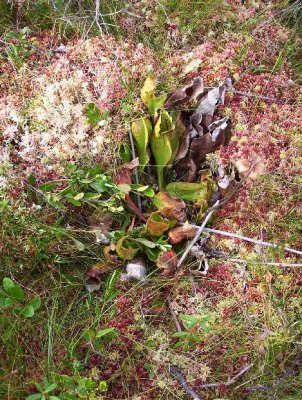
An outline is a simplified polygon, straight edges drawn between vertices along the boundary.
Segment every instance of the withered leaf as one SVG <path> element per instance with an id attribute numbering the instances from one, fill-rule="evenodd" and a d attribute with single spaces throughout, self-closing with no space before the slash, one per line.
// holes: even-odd
<path id="1" fill-rule="evenodd" d="M 197 232 L 197 228 L 189 224 L 184 224 L 184 225 L 171 229 L 168 233 L 169 240 L 170 244 L 174 245 L 179 243 L 185 239 L 189 238 L 193 238 L 196 234 Z"/>
<path id="2" fill-rule="evenodd" d="M 183 88 L 176 91 L 169 97 L 165 104 L 165 108 L 168 109 L 170 108 L 186 102 L 191 101 L 198 97 L 198 95 L 202 93 L 204 89 L 203 85 L 203 81 L 201 77 L 196 77 L 193 81 L 193 82 Z"/>
<path id="3" fill-rule="evenodd" d="M 196 110 L 197 114 L 213 116 L 215 111 L 218 104 L 224 104 L 224 98 L 226 90 L 226 86 L 227 85 L 223 84 L 211 90 L 202 98 L 200 103 Z"/>
<path id="4" fill-rule="evenodd" d="M 165 251 L 160 255 L 156 262 L 157 267 L 163 270 L 162 275 L 162 276 L 167 277 L 175 276 L 173 275 L 175 274 L 177 267 L 177 263 L 178 261 L 176 253 L 173 251 Z"/>
<path id="5" fill-rule="evenodd" d="M 158 209 L 160 213 L 164 218 L 171 219 L 175 219 L 178 221 L 182 221 L 186 218 L 186 214 L 185 210 L 186 206 L 184 201 L 174 196 L 169 195 L 167 192 L 160 192 L 154 196 L 153 201 L 155 205 Z"/>
<path id="6" fill-rule="evenodd" d="M 132 175 L 134 171 L 139 165 L 139 159 L 138 157 L 134 159 L 131 162 L 122 164 L 118 169 L 113 179 L 114 184 L 131 184 L 132 182 Z"/>
<path id="7" fill-rule="evenodd" d="M 98 290 L 99 290 L 104 277 L 104 274 L 109 271 L 113 267 L 108 266 L 108 264 L 101 262 L 92 266 L 87 272 L 85 276 L 85 285 L 88 291 L 91 292 Z"/>
<path id="8" fill-rule="evenodd" d="M 109 245 L 104 247 L 103 249 L 103 253 L 107 261 L 113 264 L 116 264 L 118 261 L 115 250 L 115 246 L 113 243 Z"/>
<path id="9" fill-rule="evenodd" d="M 201 137 L 194 138 L 192 141 L 190 149 L 191 149 L 190 157 L 198 167 L 206 160 L 206 155 L 210 153 L 214 152 L 219 149 L 223 144 L 224 146 L 227 140 L 225 133 L 225 128 L 220 130 L 218 126 L 217 131 L 218 133 L 213 142 L 213 135 L 209 132 Z"/>
<path id="10" fill-rule="evenodd" d="M 216 140 L 223 135 L 224 135 L 225 131 L 228 126 L 227 121 L 228 121 L 228 117 L 225 117 L 221 119 L 213 122 L 208 126 L 208 128 L 213 142 L 216 142 Z"/>
<path id="11" fill-rule="evenodd" d="M 235 165 L 237 168 L 239 173 L 244 177 L 254 180 L 258 178 L 260 176 L 265 174 L 266 172 L 266 166 L 264 160 L 262 156 L 253 151 L 248 159 L 243 158 L 236 161 L 235 160 Z"/>

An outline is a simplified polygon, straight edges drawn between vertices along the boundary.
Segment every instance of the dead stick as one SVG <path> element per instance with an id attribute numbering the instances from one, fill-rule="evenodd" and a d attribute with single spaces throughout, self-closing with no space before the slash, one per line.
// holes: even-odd
<path id="1" fill-rule="evenodd" d="M 219 203 L 219 201 L 217 201 L 209 210 L 207 213 L 205 218 L 201 226 L 198 227 L 198 230 L 195 236 L 189 244 L 185 251 L 179 260 L 177 264 L 178 269 L 179 268 L 183 262 L 185 260 L 191 249 L 198 240 L 205 229 L 206 225 L 214 212 L 218 207 Z"/>
<path id="2" fill-rule="evenodd" d="M 172 307 L 171 300 L 170 296 L 168 296 L 167 300 L 169 308 L 171 314 L 175 324 L 178 332 L 182 332 L 182 329 L 179 322 L 177 317 Z"/>
<path id="3" fill-rule="evenodd" d="M 249 260 L 245 260 L 239 259 L 233 258 L 235 259 L 227 259 L 227 261 L 232 262 L 243 264 L 247 264 L 251 263 L 271 266 L 276 266 L 282 268 L 294 267 L 298 268 L 302 268 L 302 264 L 288 263 L 269 262 L 264 262 L 255 260 L 253 261 Z"/>
<path id="4" fill-rule="evenodd" d="M 184 389 L 188 395 L 189 395 L 195 400 L 202 400 L 197 394 L 187 383 L 185 379 L 178 371 L 174 366 L 170 365 L 169 367 L 169 371 L 171 375 L 177 379 Z"/>
<path id="5" fill-rule="evenodd" d="M 263 246 L 278 248 L 282 249 L 283 247 L 279 245 L 254 239 L 244 236 L 233 233 L 228 232 L 204 227 L 204 229 L 203 230 L 207 232 L 216 234 L 226 236 L 233 238 L 235 238 Z M 288 247 L 284 247 L 284 251 L 300 255 L 302 255 L 302 251 L 294 249 Z M 199 227 L 195 225 L 194 225 L 192 226 Z"/>

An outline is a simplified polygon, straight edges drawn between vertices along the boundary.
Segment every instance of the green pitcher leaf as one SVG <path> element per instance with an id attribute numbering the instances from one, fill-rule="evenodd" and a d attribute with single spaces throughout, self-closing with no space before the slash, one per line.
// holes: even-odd
<path id="1" fill-rule="evenodd" d="M 175 128 L 172 118 L 167 111 L 161 111 L 159 114 L 156 124 L 155 123 L 154 133 L 151 137 L 150 142 L 152 153 L 154 157 L 156 163 L 156 167 L 158 180 L 159 189 L 162 190 L 164 186 L 164 169 L 169 163 L 171 159 L 175 145 L 174 136 L 172 141 L 173 131 Z"/>
<path id="2" fill-rule="evenodd" d="M 152 126 L 149 117 L 145 117 L 138 120 L 132 122 L 132 126 L 131 127 L 133 136 L 135 141 L 136 147 L 138 153 L 140 166 L 140 171 L 143 171 L 144 167 L 149 162 L 149 158 L 148 146 L 150 138 L 152 131 Z"/>
<path id="3" fill-rule="evenodd" d="M 152 212 L 146 223 L 147 231 L 151 236 L 159 237 L 162 236 L 164 232 L 168 230 L 170 228 L 169 221 L 167 221 L 157 212 Z"/>
<path id="4" fill-rule="evenodd" d="M 141 90 L 141 98 L 145 105 L 148 106 L 149 101 L 154 97 L 156 86 L 156 82 L 154 78 L 150 75 L 151 76 L 148 76 Z"/>
<path id="5" fill-rule="evenodd" d="M 208 182 L 204 181 L 200 183 L 175 182 L 171 183 L 166 186 L 166 191 L 171 195 L 190 202 L 197 203 L 208 199 Z"/>
<path id="6" fill-rule="evenodd" d="M 120 258 L 124 259 L 125 260 L 132 260 L 136 255 L 139 250 L 139 249 L 138 245 L 134 242 L 130 240 L 128 236 L 124 236 L 117 242 L 116 247 L 116 252 Z"/>
<path id="7" fill-rule="evenodd" d="M 163 135 L 175 129 L 175 125 L 173 124 L 173 120 L 172 118 L 167 111 L 164 110 L 159 112 L 158 118 L 155 125 L 154 131 L 154 135 L 158 138 L 160 134 Z"/>
<path id="8" fill-rule="evenodd" d="M 162 95 L 157 97 L 154 96 L 149 99 L 147 107 L 151 115 L 155 115 L 156 111 L 163 108 L 167 97 L 167 95 Z"/>

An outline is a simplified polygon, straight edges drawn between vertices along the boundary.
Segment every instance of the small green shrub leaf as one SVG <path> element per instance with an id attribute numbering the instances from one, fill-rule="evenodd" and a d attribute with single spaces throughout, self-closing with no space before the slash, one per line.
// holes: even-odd
<path id="1" fill-rule="evenodd" d="M 1 308 L 5 308 L 10 306 L 14 304 L 15 302 L 15 300 L 11 298 L 0 298 L 0 306 Z"/>
<path id="2" fill-rule="evenodd" d="M 34 400 L 41 399 L 42 395 L 39 393 L 35 393 L 37 394 L 33 394 L 26 397 L 26 400 Z"/>
<path id="3" fill-rule="evenodd" d="M 107 335 L 111 333 L 114 333 L 115 332 L 115 328 L 111 327 L 113 328 L 108 328 L 101 330 L 97 332 L 95 337 L 98 339 Z"/>
<path id="4" fill-rule="evenodd" d="M 28 305 L 24 307 L 21 313 L 24 317 L 29 318 L 30 318 L 34 315 L 35 311 L 34 307 L 32 305 Z"/>
<path id="5" fill-rule="evenodd" d="M 49 385 L 44 391 L 44 393 L 49 393 L 54 390 L 57 386 L 58 385 L 54 383 L 54 384 Z"/>
<path id="6" fill-rule="evenodd" d="M 31 299 L 28 303 L 28 306 L 31 306 L 35 309 L 33 310 L 38 310 L 41 306 L 41 299 L 39 298 L 33 298 L 35 299 Z"/>
<path id="7" fill-rule="evenodd" d="M 3 287 L 6 292 L 9 296 L 18 300 L 23 300 L 25 296 L 23 289 L 18 285 L 13 282 L 10 278 L 4 278 L 3 281 Z"/>
<path id="8" fill-rule="evenodd" d="M 89 124 L 94 126 L 95 125 L 99 123 L 101 119 L 101 115 L 100 110 L 97 106 L 97 105 L 93 103 L 89 103 L 85 108 L 84 113 L 85 111 L 85 115 Z"/>

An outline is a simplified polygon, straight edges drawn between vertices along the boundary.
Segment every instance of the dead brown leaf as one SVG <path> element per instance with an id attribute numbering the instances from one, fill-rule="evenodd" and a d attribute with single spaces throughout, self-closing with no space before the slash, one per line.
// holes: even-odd
<path id="1" fill-rule="evenodd" d="M 165 104 L 165 109 L 170 109 L 168 108 L 174 107 L 180 104 L 191 101 L 198 97 L 198 95 L 202 93 L 204 89 L 203 84 L 203 79 L 200 77 L 196 77 L 193 81 L 193 82 L 181 89 L 174 92 L 168 99 Z"/>
<path id="2" fill-rule="evenodd" d="M 101 262 L 92 266 L 87 272 L 85 276 L 85 284 L 88 291 L 91 292 L 95 291 L 100 289 L 101 284 L 104 278 L 104 274 L 113 268 L 106 263 L 102 262 Z"/>
<path id="3" fill-rule="evenodd" d="M 197 106 L 196 112 L 197 114 L 213 116 L 218 104 L 224 104 L 224 100 L 226 89 L 226 84 L 223 84 L 210 90 L 201 100 L 198 107 Z"/>
<path id="4" fill-rule="evenodd" d="M 197 228 L 187 223 L 183 225 L 172 229 L 168 232 L 169 242 L 170 244 L 175 245 L 188 238 L 192 238 L 196 235 L 197 231 Z"/>
<path id="5" fill-rule="evenodd" d="M 161 215 L 165 218 L 171 220 L 175 219 L 180 222 L 186 220 L 186 213 L 185 211 L 186 205 L 184 201 L 174 196 L 169 195 L 167 192 L 160 192 L 155 195 L 153 200 Z"/>
<path id="6" fill-rule="evenodd" d="M 104 247 L 103 249 L 103 253 L 106 259 L 109 263 L 116 264 L 118 263 L 118 258 L 115 251 L 115 246 L 113 243 L 109 245 Z"/>
<path id="7" fill-rule="evenodd" d="M 244 177 L 253 180 L 257 179 L 260 176 L 265 174 L 266 172 L 266 166 L 264 160 L 264 158 L 260 155 L 253 151 L 248 159 L 243 158 L 236 161 L 235 160 L 235 165 L 239 173 Z"/>
<path id="8" fill-rule="evenodd" d="M 164 251 L 159 257 L 156 262 L 157 267 L 163 270 L 162 275 L 164 277 L 170 277 L 174 276 L 175 273 L 177 268 L 177 261 L 178 261 L 176 253 L 173 251 Z"/>

